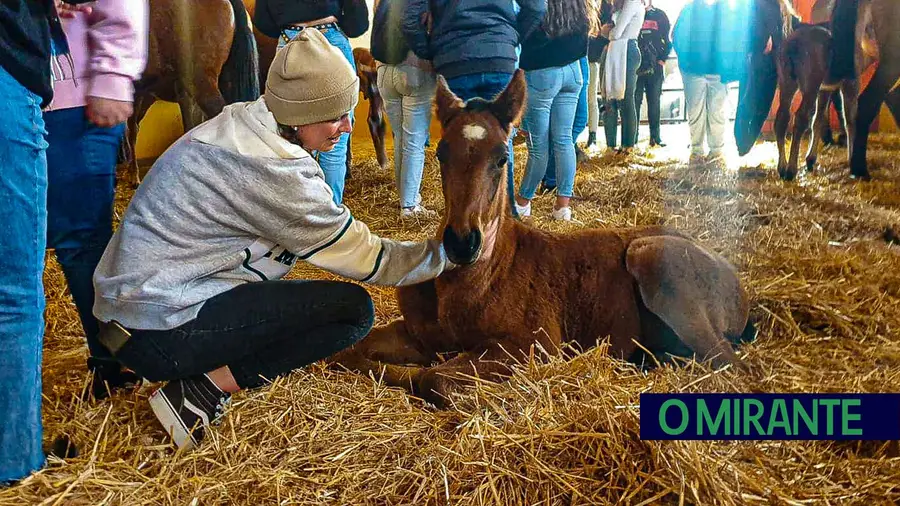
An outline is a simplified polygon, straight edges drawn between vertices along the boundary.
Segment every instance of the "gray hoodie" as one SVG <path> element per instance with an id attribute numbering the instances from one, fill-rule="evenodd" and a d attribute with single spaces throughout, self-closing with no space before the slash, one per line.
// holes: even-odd
<path id="1" fill-rule="evenodd" d="M 129 329 L 169 330 L 194 319 L 206 300 L 244 283 L 283 278 L 298 259 L 345 277 L 374 284 L 402 286 L 430 280 L 451 266 L 439 241 L 397 242 L 375 236 L 364 223 L 354 220 L 348 208 L 335 204 L 321 168 L 307 152 L 280 137 L 273 117 L 262 100 L 228 105 L 221 114 L 184 135 L 157 160 L 132 199 L 95 272 L 95 316 L 102 321 L 116 320 Z"/>

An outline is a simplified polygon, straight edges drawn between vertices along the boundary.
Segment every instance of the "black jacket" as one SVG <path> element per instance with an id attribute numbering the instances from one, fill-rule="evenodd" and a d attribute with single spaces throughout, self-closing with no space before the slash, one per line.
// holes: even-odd
<path id="1" fill-rule="evenodd" d="M 609 43 L 608 39 L 598 35 L 599 36 L 590 38 L 588 50 L 588 58 L 590 62 L 598 62 L 602 56 L 602 52 Z M 612 7 L 610 3 L 606 1 L 603 1 L 598 14 L 599 18 L 599 25 L 602 26 L 602 25 L 612 23 Z"/>
<path id="2" fill-rule="evenodd" d="M 642 56 L 641 64 L 638 70 L 639 75 L 651 74 L 657 70 L 658 66 L 656 62 L 665 60 L 671 50 L 670 32 L 671 26 L 668 18 L 664 11 L 654 7 L 646 11 L 645 18 L 638 40 L 638 45 Z"/>
<path id="3" fill-rule="evenodd" d="M 547 8 L 547 0 L 518 0 L 520 11 L 517 16 L 510 0 L 409 0 L 403 23 L 403 32 L 408 45 L 418 57 L 432 61 L 436 71 L 448 79 L 459 76 L 487 72 L 499 72 L 512 73 L 516 70 L 517 46 L 523 41 L 539 26 Z M 429 3 L 434 7 L 432 30 L 430 35 L 422 22 L 429 10 Z"/>
<path id="4" fill-rule="evenodd" d="M 586 23 L 575 32 L 555 38 L 550 38 L 544 30 L 539 28 L 523 43 L 520 60 L 520 68 L 526 71 L 565 66 L 585 56 L 588 48 L 588 34 L 589 28 Z"/>
<path id="5" fill-rule="evenodd" d="M 254 26 L 262 33 L 273 38 L 278 38 L 282 30 L 293 24 L 302 23 L 330 16 L 334 16 L 338 21 L 338 25 L 348 38 L 354 38 L 362 35 L 369 29 L 369 16 L 368 7 L 365 0 L 257 0 L 253 21 Z"/>
<path id="6" fill-rule="evenodd" d="M 29 90 L 41 97 L 43 107 L 47 106 L 52 99 L 51 48 L 51 33 L 56 42 L 59 54 L 68 52 L 63 31 L 53 5 L 53 0 L 0 0 L 0 64 L 12 77 Z M 85 3 L 91 0 L 65 0 L 71 4 Z"/>

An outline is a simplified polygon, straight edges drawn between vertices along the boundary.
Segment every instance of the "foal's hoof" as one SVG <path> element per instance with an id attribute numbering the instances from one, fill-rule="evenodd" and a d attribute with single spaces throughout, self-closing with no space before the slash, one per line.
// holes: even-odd
<path id="1" fill-rule="evenodd" d="M 784 169 L 779 168 L 778 172 L 781 179 L 789 182 L 794 180 L 796 176 L 796 170 Z"/>
<path id="2" fill-rule="evenodd" d="M 817 160 L 814 158 L 808 158 L 806 161 L 806 167 L 808 172 L 813 172 L 815 169 L 816 164 Z"/>

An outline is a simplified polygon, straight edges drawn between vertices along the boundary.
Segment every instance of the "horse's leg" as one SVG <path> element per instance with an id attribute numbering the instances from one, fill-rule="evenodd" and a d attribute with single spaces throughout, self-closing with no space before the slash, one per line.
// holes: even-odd
<path id="1" fill-rule="evenodd" d="M 816 105 L 815 103 L 816 93 L 815 89 L 807 89 L 803 91 L 801 103 L 795 117 L 791 148 L 790 159 L 788 163 L 787 173 L 792 180 L 797 174 L 799 152 L 803 138 L 809 128 L 810 120 L 810 115 Z M 810 138 L 810 146 L 812 146 L 813 138 Z"/>
<path id="2" fill-rule="evenodd" d="M 406 388 L 412 391 L 429 364 L 437 358 L 435 354 L 425 349 L 419 340 L 411 333 L 406 321 L 401 319 L 384 326 L 375 328 L 362 340 L 354 346 L 335 355 L 328 362 L 333 365 L 339 366 L 365 374 L 371 373 L 384 381 L 386 385 Z M 433 331 L 428 334 L 428 338 L 435 338 L 441 331 L 435 321 Z M 416 364 L 411 366 L 406 364 Z"/>
<path id="3" fill-rule="evenodd" d="M 888 47 L 882 51 L 885 57 L 879 64 L 871 80 L 859 98 L 854 135 L 852 137 L 853 147 L 850 160 L 852 177 L 866 180 L 870 178 L 866 160 L 867 150 L 867 143 L 870 127 L 876 116 L 888 92 L 900 76 L 900 61 L 888 54 Z"/>
<path id="4" fill-rule="evenodd" d="M 854 144 L 853 139 L 855 138 L 857 111 L 857 105 L 859 97 L 859 83 L 858 79 L 845 80 L 841 84 L 841 96 L 843 108 L 844 124 L 844 129 L 846 132 L 849 140 L 847 144 L 848 162 L 853 158 Z"/>
<path id="5" fill-rule="evenodd" d="M 889 92 L 885 99 L 885 104 L 892 115 L 897 126 L 900 127 L 900 87 L 898 87 Z"/>
<path id="6" fill-rule="evenodd" d="M 721 257 L 703 250 L 689 240 L 668 236 L 650 236 L 632 241 L 626 252 L 626 267 L 636 280 L 644 305 L 657 316 L 702 360 L 711 360 L 715 368 L 728 364 L 743 365 L 734 352 L 730 340 L 741 335 L 746 327 L 749 313 L 749 302 L 734 269 Z"/>
<path id="7" fill-rule="evenodd" d="M 378 163 L 381 169 L 385 170 L 387 166 L 387 156 L 385 146 L 385 123 L 383 111 L 382 100 L 380 93 L 376 91 L 371 98 L 369 112 L 367 121 L 371 137 L 372 137 Z"/>
<path id="8" fill-rule="evenodd" d="M 141 181 L 140 169 L 138 164 L 136 146 L 139 127 L 140 123 L 155 100 L 151 95 L 147 94 L 135 95 L 134 107 L 132 116 L 127 120 L 126 129 L 126 143 L 129 145 L 130 155 L 128 162 L 128 173 L 133 176 L 132 182 L 135 189 L 140 185 Z"/>
<path id="9" fill-rule="evenodd" d="M 502 381 L 511 375 L 513 362 L 525 358 L 520 345 L 512 340 L 491 340 L 475 350 L 463 353 L 444 363 L 430 368 L 419 376 L 418 381 L 414 383 L 414 394 L 440 408 L 446 406 L 452 393 L 458 391 L 474 377 L 491 381 Z"/>
<path id="10" fill-rule="evenodd" d="M 794 178 L 786 172 L 786 164 L 787 158 L 785 154 L 785 147 L 787 131 L 789 126 L 792 100 L 797 88 L 797 81 L 784 80 L 780 85 L 780 99 L 775 121 L 775 130 L 779 154 L 777 170 L 780 177 L 785 180 L 790 180 Z M 796 142 L 795 138 L 792 142 Z"/>
<path id="11" fill-rule="evenodd" d="M 816 164 L 818 153 L 820 149 L 820 142 L 829 138 L 825 136 L 829 123 L 829 105 L 832 92 L 828 91 L 819 91 L 816 103 L 816 109 L 813 124 L 812 133 L 806 157 L 806 165 L 808 171 L 813 171 Z M 830 131 L 826 135 L 831 136 Z"/>

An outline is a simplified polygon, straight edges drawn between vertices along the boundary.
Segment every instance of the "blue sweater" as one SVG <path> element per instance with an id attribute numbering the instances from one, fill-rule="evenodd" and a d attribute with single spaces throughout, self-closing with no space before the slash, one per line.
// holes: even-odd
<path id="1" fill-rule="evenodd" d="M 750 31 L 753 17 L 750 0 L 716 0 L 711 5 L 705 0 L 693 0 L 684 7 L 676 22 L 673 37 L 673 45 L 678 56 L 681 72 L 702 75 L 720 75 L 723 82 L 739 81 L 745 72 L 745 60 L 749 49 Z"/>

